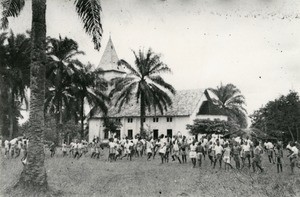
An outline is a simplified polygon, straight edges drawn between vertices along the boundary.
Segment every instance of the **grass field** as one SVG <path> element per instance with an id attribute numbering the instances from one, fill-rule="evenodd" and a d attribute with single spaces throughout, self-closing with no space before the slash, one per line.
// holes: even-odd
<path id="1" fill-rule="evenodd" d="M 296 169 L 295 175 L 290 175 L 289 163 L 285 156 L 285 162 L 283 168 L 283 173 L 277 175 L 276 165 L 269 163 L 265 154 L 263 160 L 264 173 L 252 173 L 247 167 L 240 171 L 236 170 L 227 170 L 217 168 L 212 170 L 208 158 L 204 161 L 202 168 L 193 168 L 190 161 L 186 164 L 179 164 L 178 161 L 161 164 L 158 156 L 155 160 L 147 161 L 145 157 L 141 158 L 134 158 L 131 162 L 125 159 L 110 163 L 107 160 L 107 151 L 106 149 L 100 159 L 91 159 L 89 153 L 78 160 L 71 158 L 62 158 L 61 153 L 57 153 L 54 158 L 50 158 L 49 150 L 46 155 L 46 165 L 49 185 L 52 189 L 57 191 L 63 196 L 219 196 L 273 196 L 277 197 L 286 196 L 300 196 L 300 169 Z M 22 165 L 19 158 L 15 159 L 8 159 L 4 158 L 2 153 L 1 158 L 0 193 L 1 196 L 11 196 L 5 191 L 17 181 L 22 169 Z"/>

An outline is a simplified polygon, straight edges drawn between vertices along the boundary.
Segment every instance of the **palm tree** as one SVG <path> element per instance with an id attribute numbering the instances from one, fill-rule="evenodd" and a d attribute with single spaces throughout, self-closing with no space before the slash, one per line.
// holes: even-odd
<path id="1" fill-rule="evenodd" d="M 32 21 L 31 38 L 32 44 L 31 57 L 30 88 L 31 92 L 30 97 L 30 116 L 29 114 L 30 129 L 27 134 L 29 141 L 28 154 L 27 158 L 28 164 L 24 166 L 20 179 L 16 186 L 31 188 L 31 191 L 34 190 L 40 191 L 48 189 L 47 177 L 44 162 L 45 157 L 44 152 L 43 136 L 44 128 L 44 111 L 45 89 L 46 49 L 46 0 L 32 0 Z M 76 11 L 83 22 L 85 31 L 92 36 L 96 49 L 100 48 L 100 43 L 102 35 L 102 25 L 100 19 L 101 6 L 99 1 L 95 0 L 75 0 Z M 1 4 L 3 8 L 1 22 L 1 28 L 8 28 L 8 17 L 18 17 L 25 3 L 25 0 L 3 0 Z"/>
<path id="2" fill-rule="evenodd" d="M 25 103 L 27 108 L 27 102 L 26 91 L 29 86 L 30 80 L 30 66 L 30 60 L 29 56 L 30 52 L 30 39 L 24 34 L 18 34 L 15 36 L 11 30 L 10 35 L 2 34 L 4 39 L 1 39 L 2 44 L 1 55 L 2 60 L 0 66 L 0 70 L 1 80 L 3 80 L 3 85 L 1 82 L 1 94 L 3 98 L 2 110 L 8 109 L 7 110 L 9 122 L 9 135 L 5 137 L 7 137 L 10 139 L 17 134 L 18 118 L 21 116 L 20 111 L 22 104 Z M 4 40 L 8 41 L 6 45 L 4 45 Z"/>
<path id="3" fill-rule="evenodd" d="M 84 54 L 83 52 L 78 50 L 78 44 L 73 40 L 66 37 L 63 39 L 59 35 L 59 39 L 51 38 L 48 39 L 48 45 L 49 45 L 47 54 L 48 58 L 47 70 L 46 73 L 47 83 L 46 94 L 45 111 L 50 112 L 56 114 L 56 121 L 57 125 L 56 129 L 57 145 L 59 142 L 59 136 L 62 130 L 63 118 L 63 108 L 65 109 L 69 101 L 73 97 L 72 92 L 72 75 L 77 72 L 80 72 L 80 66 L 82 65 L 78 60 L 74 59 L 77 55 Z"/>
<path id="4" fill-rule="evenodd" d="M 241 92 L 235 85 L 231 84 L 223 85 L 221 84 L 220 88 L 219 85 L 216 89 L 212 88 L 209 88 L 208 91 L 211 91 L 216 98 L 214 98 L 210 97 L 206 90 L 206 94 L 208 98 L 208 99 L 211 103 L 218 107 L 219 111 L 229 117 L 229 120 L 232 120 L 236 122 L 242 128 L 246 128 L 247 126 L 247 112 L 245 108 L 244 109 L 244 105 L 246 105 L 245 101 L 245 97 L 241 94 Z"/>
<path id="5" fill-rule="evenodd" d="M 92 64 L 88 64 L 85 66 L 82 65 L 82 70 L 74 75 L 75 96 L 77 99 L 77 106 L 79 106 L 80 117 L 81 127 L 81 138 L 84 134 L 84 118 L 85 120 L 84 109 L 85 101 L 92 108 L 89 112 L 90 115 L 94 114 L 95 112 L 100 110 L 106 114 L 107 110 L 107 104 L 110 99 L 105 93 L 107 89 L 107 81 L 103 78 L 102 73 L 103 75 L 103 70 L 99 68 L 95 70 L 92 70 Z"/>
<path id="6" fill-rule="evenodd" d="M 115 106 L 119 106 L 119 111 L 121 110 L 122 106 L 130 101 L 135 96 L 137 103 L 139 102 L 140 106 L 140 129 L 141 135 L 145 135 L 144 128 L 144 121 L 146 109 L 151 110 L 152 107 L 155 111 L 158 108 L 162 114 L 167 107 L 172 105 L 172 100 L 170 97 L 170 93 L 175 95 L 175 90 L 173 86 L 164 81 L 160 74 L 165 73 L 170 73 L 171 71 L 169 67 L 160 60 L 160 55 L 155 54 L 150 48 L 146 53 L 140 50 L 139 50 L 138 54 L 133 51 L 135 58 L 135 68 L 128 63 L 124 60 L 120 60 L 118 63 L 119 65 L 123 65 L 127 68 L 129 72 L 125 78 L 115 78 L 113 81 L 115 88 L 111 92 L 111 96 L 115 95 L 116 103 L 115 101 Z"/>

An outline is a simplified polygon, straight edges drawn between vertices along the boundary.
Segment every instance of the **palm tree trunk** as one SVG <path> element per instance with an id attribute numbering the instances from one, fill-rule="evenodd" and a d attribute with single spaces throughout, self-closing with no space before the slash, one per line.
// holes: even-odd
<path id="1" fill-rule="evenodd" d="M 298 125 L 296 123 L 296 130 L 297 138 L 297 142 L 299 142 L 299 134 Z"/>
<path id="2" fill-rule="evenodd" d="M 85 137 L 84 136 L 84 98 L 82 95 L 81 100 L 81 107 L 80 105 L 81 109 L 80 111 L 81 125 L 81 138 Z"/>
<path id="3" fill-rule="evenodd" d="M 45 50 L 46 32 L 46 0 L 32 0 L 32 28 L 31 33 L 32 45 L 30 75 L 30 87 L 31 91 L 30 100 L 30 113 L 29 117 L 30 127 L 28 131 L 27 136 L 29 139 L 27 157 L 27 163 L 24 167 L 19 180 L 16 186 L 21 185 L 30 191 L 45 191 L 48 189 L 47 176 L 44 161 L 45 158 L 43 141 L 45 124 L 44 117 L 45 80 L 46 56 Z"/>
<path id="4" fill-rule="evenodd" d="M 0 133 L 5 139 L 8 138 L 9 138 L 9 121 L 7 115 L 8 113 L 9 115 L 9 103 L 8 96 L 9 98 L 8 92 L 8 88 L 6 83 L 4 83 L 4 81 L 2 77 L 0 77 L 1 81 L 0 82 L 0 94 L 0 119 L 1 117 L 0 124 L 0 129 L 1 133 Z"/>
<path id="5" fill-rule="evenodd" d="M 56 117 L 56 145 L 59 145 L 60 143 L 60 136 L 62 132 L 62 103 L 63 102 L 59 101 L 57 102 L 57 106 L 59 110 L 59 112 Z M 58 98 L 60 98 L 59 95 Z"/>
<path id="6" fill-rule="evenodd" d="M 144 127 L 144 121 L 143 121 L 145 117 L 145 105 L 144 98 L 144 94 L 145 93 L 141 92 L 140 105 L 140 133 L 141 137 L 145 137 L 144 134 L 145 136 Z"/>
<path id="7" fill-rule="evenodd" d="M 290 127 L 288 127 L 288 129 L 291 135 L 292 139 L 292 141 L 295 141 L 293 134 Z"/>
<path id="8" fill-rule="evenodd" d="M 13 136 L 14 120 L 13 114 L 14 106 L 14 99 L 13 92 L 14 91 L 10 90 L 9 95 L 9 139 L 11 140 Z"/>

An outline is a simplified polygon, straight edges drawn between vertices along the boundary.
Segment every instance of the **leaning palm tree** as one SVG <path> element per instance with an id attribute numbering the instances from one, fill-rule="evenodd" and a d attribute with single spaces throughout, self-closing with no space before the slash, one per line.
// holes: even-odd
<path id="1" fill-rule="evenodd" d="M 209 95 L 206 90 L 206 94 L 208 98 L 208 99 L 212 104 L 218 107 L 219 112 L 229 117 L 229 119 L 235 121 L 242 128 L 246 128 L 247 126 L 247 112 L 245 108 L 244 107 L 246 103 L 245 101 L 245 97 L 241 94 L 241 92 L 235 85 L 231 84 L 223 85 L 221 83 L 221 86 L 214 89 L 215 88 L 209 88 L 208 91 L 211 91 L 215 97 L 215 98 L 209 96 Z"/>
<path id="2" fill-rule="evenodd" d="M 160 74 L 167 73 L 171 72 L 170 68 L 160 60 L 160 55 L 155 54 L 150 48 L 146 53 L 140 50 L 138 53 L 134 52 L 133 53 L 135 57 L 135 68 L 128 63 L 124 60 L 121 60 L 117 63 L 120 65 L 124 65 L 128 69 L 128 73 L 125 78 L 115 78 L 113 82 L 115 86 L 110 94 L 115 96 L 116 101 L 114 106 L 119 106 L 119 111 L 121 110 L 122 106 L 128 102 L 135 97 L 138 104 L 140 104 L 140 129 L 141 135 L 144 135 L 144 121 L 146 109 L 150 110 L 152 109 L 156 110 L 158 108 L 162 114 L 167 108 L 167 107 L 172 105 L 171 94 L 175 94 L 175 90 L 173 86 L 164 81 Z"/>
<path id="3" fill-rule="evenodd" d="M 28 154 L 27 158 L 28 164 L 24 166 L 20 179 L 16 186 L 25 187 L 29 187 L 33 190 L 41 191 L 42 190 L 47 190 L 48 187 L 47 178 L 44 162 L 45 155 L 44 152 L 43 136 L 45 120 L 44 119 L 45 82 L 46 48 L 46 0 L 32 0 L 32 17 L 31 40 L 32 44 L 31 57 L 30 88 L 31 92 L 30 97 L 30 114 L 29 116 L 30 128 L 27 134 L 29 141 Z M 76 11 L 82 20 L 86 32 L 92 36 L 96 49 L 100 49 L 100 43 L 102 36 L 102 26 L 100 18 L 101 6 L 99 0 L 75 0 Z M 8 17 L 18 17 L 23 8 L 26 1 L 23 0 L 4 0 L 1 2 L 2 8 L 1 28 L 8 28 Z"/>

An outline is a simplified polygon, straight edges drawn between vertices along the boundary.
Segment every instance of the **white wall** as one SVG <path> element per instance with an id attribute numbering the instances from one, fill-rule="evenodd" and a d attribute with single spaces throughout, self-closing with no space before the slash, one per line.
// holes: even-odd
<path id="1" fill-rule="evenodd" d="M 89 141 L 90 143 L 93 139 L 95 135 L 95 137 L 99 137 L 102 138 L 98 135 L 101 135 L 101 133 L 102 133 L 104 132 L 100 132 L 102 128 L 103 127 L 101 122 L 103 122 L 99 119 L 89 119 L 88 123 L 89 125 Z M 103 135 L 105 134 L 102 134 L 102 136 Z"/>
<path id="2" fill-rule="evenodd" d="M 186 129 L 186 125 L 192 123 L 192 120 L 187 116 L 185 117 L 172 117 L 172 122 L 167 122 L 167 117 L 158 117 L 158 122 L 153 122 L 153 117 L 148 117 L 144 123 L 144 129 L 148 131 L 153 132 L 154 128 L 158 130 L 158 135 L 162 134 L 166 135 L 168 129 L 172 129 L 173 136 L 174 135 L 175 135 L 179 132 L 183 134 L 184 135 L 188 136 L 190 135 Z M 121 132 L 121 138 L 127 136 L 128 134 L 128 130 L 133 130 L 133 136 L 134 136 L 140 132 L 140 118 L 133 118 L 132 117 L 133 121 L 132 123 L 128 123 L 128 119 L 127 117 L 125 118 L 121 118 L 121 122 L 123 126 L 120 128 Z M 104 129 L 103 124 L 101 119 L 90 119 L 89 122 L 89 142 L 90 140 L 91 142 L 95 135 L 95 137 L 99 137 L 100 139 L 104 139 Z"/>
<path id="3" fill-rule="evenodd" d="M 229 120 L 228 119 L 228 117 L 223 115 L 198 115 L 194 118 L 199 119 L 207 119 L 212 120 L 219 119 L 225 121 Z"/>
<path id="4" fill-rule="evenodd" d="M 158 122 L 153 122 L 153 117 L 147 117 L 144 125 L 144 129 L 148 131 L 153 132 L 154 128 L 158 130 L 158 135 L 162 134 L 167 135 L 167 130 L 172 129 L 173 135 L 177 135 L 178 131 L 183 135 L 187 136 L 191 136 L 186 128 L 186 124 L 193 124 L 193 118 L 188 116 L 184 116 L 180 117 L 172 117 L 172 122 L 167 122 L 167 117 L 158 117 Z M 128 123 L 128 117 L 124 118 L 121 118 L 121 122 L 123 126 L 120 128 L 121 132 L 121 138 L 128 136 L 128 130 L 133 130 L 133 137 L 140 132 L 140 118 L 134 117 L 132 123 Z M 101 119 L 89 119 L 89 142 L 93 139 L 94 136 L 101 138 L 99 139 L 104 139 L 104 129 L 103 124 Z M 206 115 L 200 115 L 195 117 L 201 119 L 208 119 L 212 120 L 217 119 L 228 121 L 226 116 Z"/>

